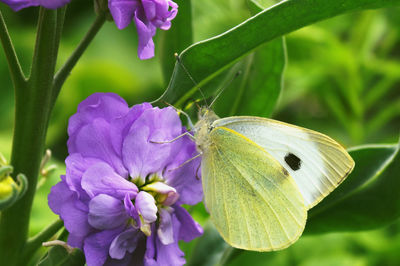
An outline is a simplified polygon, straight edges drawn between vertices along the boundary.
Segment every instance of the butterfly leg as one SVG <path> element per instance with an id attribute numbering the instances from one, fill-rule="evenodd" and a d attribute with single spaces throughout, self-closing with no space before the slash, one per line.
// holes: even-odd
<path id="1" fill-rule="evenodd" d="M 172 169 L 167 170 L 169 171 L 173 171 L 178 169 L 189 163 L 195 159 L 201 156 L 203 154 L 201 153 L 200 153 L 195 156 L 187 160 L 177 167 Z M 196 172 L 196 178 L 197 176 L 197 170 Z"/>
<path id="2" fill-rule="evenodd" d="M 196 179 L 199 180 L 200 180 L 200 178 L 198 174 L 198 172 L 200 168 L 201 164 L 199 164 L 196 170 Z"/>
<path id="3" fill-rule="evenodd" d="M 185 136 L 189 136 L 192 140 L 194 140 L 194 136 L 189 132 L 184 132 L 184 133 L 171 140 L 167 141 L 153 141 L 151 140 L 148 142 L 153 143 L 162 144 L 171 143 Z"/>

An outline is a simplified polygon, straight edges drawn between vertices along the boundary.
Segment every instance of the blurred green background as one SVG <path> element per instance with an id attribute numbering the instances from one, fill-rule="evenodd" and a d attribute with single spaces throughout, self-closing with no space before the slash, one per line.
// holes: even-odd
<path id="1" fill-rule="evenodd" d="M 313 129 L 329 135 L 347 147 L 368 143 L 397 143 L 400 130 L 400 18 L 400 7 L 391 9 L 368 11 L 341 16 L 302 29 L 286 36 L 288 63 L 285 71 L 284 88 L 273 117 L 279 120 Z M 47 145 L 53 152 L 53 162 L 58 165 L 58 169 L 39 190 L 32 213 L 31 234 L 35 233 L 57 218 L 47 207 L 47 195 L 51 186 L 59 181 L 59 175 L 65 172 L 64 160 L 67 155 L 66 143 L 68 118 L 75 112 L 78 104 L 89 95 L 95 92 L 115 92 L 125 98 L 130 105 L 158 98 L 165 88 L 168 81 L 163 80 L 157 54 L 152 60 L 140 61 L 136 54 L 136 31 L 133 25 L 122 31 L 118 30 L 112 22 L 107 22 L 75 68 L 62 90 L 54 110 L 48 132 Z M 284 251 L 268 253 L 246 253 L 238 256 L 233 262 L 237 265 L 400 265 L 400 222 L 386 228 L 360 233 L 340 233 L 315 236 L 304 236 L 295 244 Z M 196 42 L 222 33 L 250 16 L 245 1 L 231 0 L 193 0 L 194 36 Z M 35 38 L 35 32 L 38 10 L 32 7 L 14 14 L 5 4 L 0 4 L 25 72 L 29 70 Z M 68 8 L 59 57 L 59 65 L 66 60 L 95 18 L 91 1 L 73 1 Z M 13 122 L 13 92 L 4 53 L 0 51 L 0 150 L 8 159 L 10 154 Z M 203 208 L 196 207 L 193 214 L 203 225 L 207 218 Z M 193 243 L 182 246 L 189 253 Z"/>

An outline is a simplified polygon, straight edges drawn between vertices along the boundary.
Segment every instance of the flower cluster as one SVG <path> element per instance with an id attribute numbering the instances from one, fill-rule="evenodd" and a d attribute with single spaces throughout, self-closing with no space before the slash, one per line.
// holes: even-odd
<path id="1" fill-rule="evenodd" d="M 185 132 L 175 110 L 170 107 L 161 109 L 155 108 L 146 103 L 129 108 L 124 100 L 114 94 L 95 93 L 79 105 L 77 113 L 70 118 L 68 130 L 69 138 L 68 145 L 69 155 L 66 161 L 66 175 L 61 177 L 62 181 L 53 187 L 48 197 L 50 208 L 64 220 L 64 225 L 69 232 L 68 245 L 83 249 L 88 266 L 99 265 L 181 265 L 185 263 L 182 252 L 177 244 L 179 240 L 189 241 L 202 234 L 202 229 L 180 204 L 195 204 L 202 200 L 201 182 L 196 174 L 200 163 L 197 159 L 184 163 L 197 154 L 195 145 L 189 138 L 185 137 L 166 143 Z"/>
<path id="2" fill-rule="evenodd" d="M 140 59 L 148 59 L 154 57 L 154 43 L 152 39 L 156 32 L 157 27 L 163 30 L 168 30 L 171 26 L 171 20 L 174 19 L 177 14 L 178 8 L 177 4 L 170 0 L 109 0 L 108 4 L 110 12 L 118 28 L 122 29 L 128 26 L 132 20 L 135 22 L 139 40 L 138 49 L 138 55 Z"/>
<path id="3" fill-rule="evenodd" d="M 15 11 L 18 11 L 24 8 L 30 7 L 33 6 L 42 6 L 49 9 L 55 9 L 61 7 L 70 2 L 70 0 L 0 0 L 2 2 L 3 2 L 9 6 Z"/>
<path id="4" fill-rule="evenodd" d="M 157 28 L 164 30 L 168 30 L 171 26 L 171 22 L 177 14 L 178 10 L 178 5 L 174 2 L 170 0 L 108 0 L 108 7 L 113 18 L 118 28 L 122 29 L 128 26 L 133 21 L 135 23 L 138 35 L 138 57 L 143 60 L 154 57 L 154 46 L 153 37 L 155 36 Z M 42 6 L 46 8 L 53 9 L 61 7 L 71 1 L 69 0 L 0 0 L 11 7 L 15 11 L 32 6 Z"/>

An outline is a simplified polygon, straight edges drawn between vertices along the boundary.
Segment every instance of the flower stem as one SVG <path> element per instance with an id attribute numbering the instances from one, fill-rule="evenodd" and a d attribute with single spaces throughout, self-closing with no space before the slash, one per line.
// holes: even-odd
<path id="1" fill-rule="evenodd" d="M 58 219 L 43 230 L 34 237 L 28 240 L 24 249 L 24 252 L 22 256 L 24 257 L 23 261 L 29 261 L 29 260 L 35 252 L 37 249 L 41 247 L 43 242 L 47 241 L 60 230 L 63 226 L 63 221 Z"/>
<path id="2" fill-rule="evenodd" d="M 6 24 L 0 10 L 0 40 L 3 46 L 4 50 L 7 60 L 12 80 L 15 88 L 20 90 L 24 87 L 26 79 L 21 67 L 13 45 L 10 37 L 8 31 Z"/>
<path id="3" fill-rule="evenodd" d="M 60 92 L 62 86 L 69 75 L 71 71 L 75 65 L 96 35 L 104 24 L 106 17 L 105 13 L 100 13 L 88 31 L 74 51 L 65 63 L 56 74 L 54 80 L 53 84 L 53 88 L 52 103 L 54 104 Z"/>
<path id="4" fill-rule="evenodd" d="M 25 195 L 11 207 L 2 212 L 0 223 L 0 261 L 7 261 L 7 265 L 26 265 L 27 261 L 23 261 L 22 255 L 28 235 L 29 221 L 32 204 L 36 189 L 36 186 L 40 164 L 44 149 L 44 145 L 47 126 L 51 110 L 51 92 L 59 42 L 59 34 L 60 26 L 63 22 L 63 13 L 59 10 L 48 10 L 40 7 L 36 44 L 33 59 L 31 74 L 23 90 L 16 90 L 15 97 L 15 120 L 11 164 L 14 168 L 14 174 L 24 173 L 28 180 L 28 189 Z"/>

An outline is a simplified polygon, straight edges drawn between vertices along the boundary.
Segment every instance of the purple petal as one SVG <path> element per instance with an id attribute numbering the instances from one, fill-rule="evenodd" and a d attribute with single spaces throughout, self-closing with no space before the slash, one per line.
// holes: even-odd
<path id="1" fill-rule="evenodd" d="M 139 215 L 134 205 L 133 204 L 131 199 L 128 194 L 126 194 L 124 200 L 124 206 L 126 211 L 129 216 L 135 220 L 137 228 L 139 228 L 141 225 L 141 223 Z"/>
<path id="2" fill-rule="evenodd" d="M 95 197 L 90 201 L 89 206 L 89 213 L 88 220 L 90 225 L 97 229 L 103 230 L 108 229 L 113 229 L 126 224 L 127 220 L 129 217 L 126 211 L 122 201 L 114 198 L 114 197 L 104 194 L 100 194 Z"/>
<path id="3" fill-rule="evenodd" d="M 120 118 L 129 112 L 129 108 L 125 100 L 116 94 L 112 93 L 94 93 L 87 98 L 79 104 L 77 111 L 69 120 L 68 129 L 68 134 L 71 136 L 82 127 L 87 124 L 89 124 L 94 120 L 98 118 L 102 118 L 107 121 L 111 121 L 115 119 Z M 70 153 L 75 152 L 70 150 Z"/>
<path id="4" fill-rule="evenodd" d="M 71 246 L 71 247 L 80 248 L 78 249 L 83 249 L 84 238 L 85 240 L 86 236 L 78 236 L 71 233 L 69 233 L 68 238 L 67 244 Z"/>
<path id="5" fill-rule="evenodd" d="M 135 201 L 135 205 L 137 210 L 142 216 L 145 221 L 145 222 L 150 223 L 155 222 L 157 218 L 157 207 L 155 203 L 154 197 L 150 194 L 144 191 L 140 191 L 137 195 Z"/>
<path id="6" fill-rule="evenodd" d="M 174 242 L 172 220 L 171 214 L 165 209 L 161 209 L 160 212 L 160 223 L 157 230 L 157 236 L 163 245 L 168 245 Z"/>
<path id="7" fill-rule="evenodd" d="M 118 199 L 123 200 L 126 194 L 129 194 L 132 199 L 135 196 L 138 190 L 135 184 L 132 183 L 115 173 L 113 169 L 109 165 L 105 163 L 97 163 L 89 168 L 84 174 L 82 178 L 82 187 L 88 194 L 92 198 L 99 194 L 107 194 L 112 196 Z"/>
<path id="8" fill-rule="evenodd" d="M 142 60 L 148 59 L 154 57 L 154 43 L 152 39 L 156 32 L 156 27 L 153 25 L 145 18 L 144 11 L 138 8 L 135 12 L 134 19 L 138 35 L 138 57 Z"/>
<path id="9" fill-rule="evenodd" d="M 121 160 L 120 151 L 116 151 L 111 140 L 115 138 L 121 138 L 121 136 L 115 133 L 111 124 L 102 118 L 96 118 L 92 123 L 84 125 L 77 133 L 68 140 L 69 153 L 80 153 L 82 156 L 96 158 L 109 164 L 122 176 L 126 177 L 128 174 Z"/>
<path id="10" fill-rule="evenodd" d="M 121 162 L 122 143 L 132 124 L 141 114 L 146 109 L 152 108 L 151 104 L 145 103 L 133 106 L 131 109 L 122 98 L 115 94 L 109 93 L 97 93 L 90 96 L 79 105 L 77 113 L 70 118 L 68 132 L 70 137 L 68 143 L 69 153 L 79 153 L 85 157 L 89 157 L 98 158 L 114 166 L 118 173 L 124 176 L 127 174 Z"/>
<path id="11" fill-rule="evenodd" d="M 66 4 L 70 2 L 70 0 L 39 0 L 39 5 L 49 9 L 55 9 L 65 5 Z"/>
<path id="12" fill-rule="evenodd" d="M 179 221 L 181 225 L 179 229 L 179 234 L 178 239 L 181 240 L 188 242 L 202 235 L 203 234 L 203 230 L 201 226 L 195 221 L 193 219 L 189 213 L 183 207 L 176 205 L 175 204 L 174 209 L 175 210 L 174 214 Z"/>
<path id="13" fill-rule="evenodd" d="M 80 201 L 78 199 L 76 193 L 70 190 L 64 180 L 63 180 L 51 188 L 51 192 L 48 196 L 48 203 L 52 211 L 60 216 L 60 218 L 64 221 L 64 225 L 69 232 L 78 236 L 85 236 L 92 230 L 88 222 L 88 207 Z"/>
<path id="14" fill-rule="evenodd" d="M 69 0 L 1 0 L 1 2 L 3 2 L 11 7 L 14 11 L 18 11 L 24 8 L 26 8 L 32 6 L 42 6 L 46 8 L 53 9 L 55 9 L 61 7 L 71 1 Z"/>
<path id="15" fill-rule="evenodd" d="M 156 2 L 153 0 L 141 0 L 143 7 L 145 13 L 146 19 L 150 21 L 154 19 L 156 16 Z M 165 1 L 161 1 L 162 3 L 166 3 Z"/>
<path id="16" fill-rule="evenodd" d="M 154 232 L 155 228 L 153 226 L 151 236 L 147 238 L 146 248 L 146 252 L 144 257 L 144 261 L 145 265 L 172 265 L 177 266 L 185 264 L 184 254 L 179 247 L 177 238 L 178 232 L 174 230 L 174 239 L 175 241 L 171 244 L 167 245 L 163 245 L 160 240 Z M 179 228 L 180 225 L 178 220 L 173 218 L 173 227 Z"/>
<path id="17" fill-rule="evenodd" d="M 109 0 L 108 5 L 109 8 L 112 16 L 116 24 L 119 29 L 122 29 L 126 27 L 130 24 L 133 19 L 134 14 L 139 4 L 139 2 L 134 0 Z"/>
<path id="18" fill-rule="evenodd" d="M 198 154 L 195 143 L 188 137 L 182 137 L 182 143 L 179 154 L 175 156 L 174 160 L 168 167 L 164 174 L 165 179 L 167 184 L 175 188 L 179 195 L 179 202 L 185 204 L 193 205 L 196 204 L 202 200 L 203 194 L 202 185 L 200 177 L 200 168 L 201 157 L 197 158 L 188 163 L 184 163 Z"/>
<path id="19" fill-rule="evenodd" d="M 81 184 L 82 177 L 85 171 L 91 166 L 96 163 L 101 162 L 100 160 L 93 158 L 83 158 L 80 154 L 76 153 L 68 156 L 65 161 L 66 167 L 66 176 L 65 180 L 69 187 L 72 191 L 76 191 L 80 200 L 87 203 L 90 199 L 85 191 L 82 189 Z"/>
<path id="20" fill-rule="evenodd" d="M 140 177 L 143 179 L 148 175 L 154 173 L 162 172 L 166 165 L 172 161 L 179 150 L 181 141 L 179 139 L 171 143 L 151 143 L 150 141 L 160 142 L 165 141 L 169 141 L 181 134 L 182 130 L 181 122 L 176 112 L 173 108 L 168 107 L 163 109 L 154 108 L 145 110 L 142 114 L 133 124 L 123 144 L 122 152 L 124 163 L 129 171 L 130 175 L 133 179 Z"/>
<path id="21" fill-rule="evenodd" d="M 122 228 L 117 228 L 119 229 L 102 231 L 93 234 L 87 237 L 84 242 L 84 250 L 86 261 L 87 266 L 94 266 L 103 265 L 107 259 L 109 252 L 109 248 L 114 238 L 118 236 L 123 230 Z"/>
<path id="22" fill-rule="evenodd" d="M 145 238 L 142 232 L 138 230 L 131 228 L 129 228 L 129 229 L 123 232 L 116 237 L 112 242 L 109 251 L 110 257 L 114 259 L 122 259 L 126 256 L 126 252 L 132 253 L 136 248 L 141 238 Z"/>

